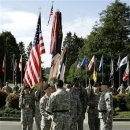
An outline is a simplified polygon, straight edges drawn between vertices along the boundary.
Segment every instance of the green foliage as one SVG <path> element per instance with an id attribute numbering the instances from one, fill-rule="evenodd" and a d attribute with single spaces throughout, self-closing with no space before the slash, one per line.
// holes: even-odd
<path id="1" fill-rule="evenodd" d="M 127 104 L 125 105 L 127 105 L 127 109 L 130 110 L 130 93 L 126 96 L 126 100 Z"/>
<path id="2" fill-rule="evenodd" d="M 15 54 L 17 60 L 18 59 L 19 59 L 20 56 L 18 55 L 20 54 L 18 44 L 17 45 L 15 37 L 11 34 L 12 33 L 7 31 L 5 32 L 0 33 L 0 65 L 2 65 L 3 59 L 6 52 L 7 57 L 6 55 L 7 59 L 6 62 L 6 66 L 7 74 L 6 72 L 7 79 L 12 80 L 13 74 L 12 64 L 13 54 Z M 3 73 L 0 73 L 1 80 L 2 78 L 3 80 L 4 75 L 3 77 Z"/>
<path id="3" fill-rule="evenodd" d="M 67 46 L 68 47 L 67 58 L 66 67 L 66 71 L 65 76 L 68 75 L 69 71 L 70 68 L 73 63 L 75 63 L 75 60 L 76 62 L 78 58 L 78 54 L 79 50 L 83 45 L 84 44 L 83 39 L 78 37 L 74 32 L 73 36 L 70 31 L 65 38 L 64 43 L 63 41 L 63 46 Z"/>
<path id="4" fill-rule="evenodd" d="M 18 109 L 19 107 L 19 96 L 16 94 L 12 93 L 8 95 L 6 99 L 6 106 L 9 107 Z"/>
<path id="5" fill-rule="evenodd" d="M 118 106 L 121 111 L 123 111 L 127 110 L 126 102 L 126 98 L 127 94 L 120 94 L 116 95 L 118 103 Z"/>
<path id="6" fill-rule="evenodd" d="M 128 111 L 124 112 L 119 112 L 116 114 L 117 115 L 113 117 L 115 118 L 130 118 L 130 112 Z"/>
<path id="7" fill-rule="evenodd" d="M 6 104 L 6 100 L 7 94 L 6 92 L 0 91 L 0 109 L 2 107 Z"/>
<path id="8" fill-rule="evenodd" d="M 7 107 L 4 107 L 0 109 L 0 117 L 20 117 L 21 111 L 20 110 Z"/>

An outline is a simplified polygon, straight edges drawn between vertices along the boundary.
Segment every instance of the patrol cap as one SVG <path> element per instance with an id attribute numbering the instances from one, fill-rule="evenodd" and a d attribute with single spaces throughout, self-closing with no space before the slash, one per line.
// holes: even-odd
<path id="1" fill-rule="evenodd" d="M 45 85 L 43 89 L 44 91 L 48 89 L 49 88 L 51 88 L 50 84 L 46 83 L 45 84 Z"/>

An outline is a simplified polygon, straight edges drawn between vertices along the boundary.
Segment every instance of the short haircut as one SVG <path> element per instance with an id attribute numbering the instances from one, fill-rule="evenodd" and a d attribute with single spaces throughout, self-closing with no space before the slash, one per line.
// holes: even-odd
<path id="1" fill-rule="evenodd" d="M 58 88 L 63 88 L 63 81 L 61 80 L 60 80 L 56 81 L 55 85 L 56 84 Z"/>

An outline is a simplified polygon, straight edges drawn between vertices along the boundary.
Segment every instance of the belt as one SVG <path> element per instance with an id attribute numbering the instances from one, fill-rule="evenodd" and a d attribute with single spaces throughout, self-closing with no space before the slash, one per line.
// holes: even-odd
<path id="1" fill-rule="evenodd" d="M 69 112 L 69 110 L 55 110 L 52 112 Z"/>
<path id="2" fill-rule="evenodd" d="M 97 110 L 100 112 L 105 112 L 106 114 L 107 110 Z"/>
<path id="3" fill-rule="evenodd" d="M 97 109 L 97 107 L 90 107 L 90 109 Z"/>

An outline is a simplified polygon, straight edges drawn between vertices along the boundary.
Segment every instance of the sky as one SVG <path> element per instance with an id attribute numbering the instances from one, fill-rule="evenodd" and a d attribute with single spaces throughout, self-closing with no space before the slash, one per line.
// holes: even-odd
<path id="1" fill-rule="evenodd" d="M 51 35 L 51 31 L 53 19 L 53 16 L 51 19 L 49 26 L 47 26 L 48 17 L 49 15 L 52 2 L 52 0 L 0 0 L 0 33 L 3 31 L 9 31 L 13 34 L 18 44 L 21 40 L 25 43 L 25 47 L 27 47 L 30 42 L 33 41 L 36 29 L 37 22 L 39 11 L 41 11 L 42 19 L 42 32 L 44 39 L 44 41 L 46 52 L 42 57 L 42 59 L 44 62 L 43 66 L 46 67 L 50 67 L 51 65 L 51 56 L 49 52 L 50 48 Z M 92 29 L 95 24 L 95 22 L 99 20 L 100 15 L 99 15 L 102 11 L 106 9 L 108 5 L 110 5 L 115 0 L 53 0 L 54 2 L 54 12 L 58 10 L 61 11 L 62 15 L 63 36 L 64 39 L 65 37 L 67 32 L 72 32 L 72 33 L 76 32 L 77 36 L 82 37 L 84 38 L 88 36 L 92 30 Z M 130 7 L 130 0 L 119 0 L 122 2 L 127 3 Z"/>

